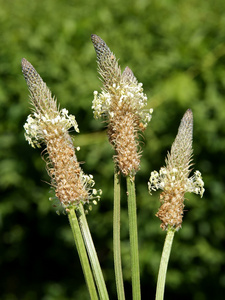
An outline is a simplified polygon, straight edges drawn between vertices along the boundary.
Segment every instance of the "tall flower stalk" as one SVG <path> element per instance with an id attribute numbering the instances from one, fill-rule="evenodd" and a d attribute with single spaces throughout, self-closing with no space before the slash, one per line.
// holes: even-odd
<path id="1" fill-rule="evenodd" d="M 26 140 L 34 147 L 40 147 L 43 143 L 46 147 L 44 151 L 48 174 L 51 176 L 51 184 L 55 189 L 55 193 L 65 211 L 67 212 L 73 235 L 78 252 L 91 299 L 96 300 L 98 296 L 89 262 L 91 260 L 92 265 L 99 264 L 96 260 L 98 256 L 93 257 L 89 255 L 89 260 L 88 258 L 84 242 L 80 228 L 80 216 L 83 213 L 77 215 L 83 205 L 98 200 L 100 197 L 101 192 L 93 188 L 95 183 L 92 175 L 85 175 L 77 159 L 73 143 L 68 131 L 72 127 L 79 133 L 78 126 L 74 116 L 68 114 L 66 109 L 58 110 L 56 99 L 52 96 L 50 91 L 40 76 L 34 68 L 26 59 L 22 59 L 22 71 L 26 80 L 30 93 L 30 99 L 32 106 L 32 114 L 28 116 L 27 120 L 24 126 Z M 97 283 L 99 294 L 106 295 L 100 299 L 107 299 L 106 289 L 104 283 L 98 284 L 98 277 L 94 276 Z M 91 239 L 88 244 L 92 243 Z"/>
<path id="2" fill-rule="evenodd" d="M 126 177 L 127 181 L 128 207 L 131 256 L 131 264 L 133 299 L 141 299 L 140 286 L 139 257 L 138 250 L 137 217 L 136 213 L 135 176 L 140 167 L 140 160 L 141 154 L 138 140 L 140 130 L 144 131 L 148 123 L 151 119 L 152 110 L 144 110 L 147 103 L 147 97 L 143 92 L 142 83 L 138 83 L 130 68 L 126 67 L 122 74 L 120 67 L 116 58 L 104 41 L 96 35 L 92 35 L 91 37 L 97 56 L 98 71 L 102 78 L 103 86 L 101 93 L 94 91 L 93 109 L 95 118 L 103 117 L 106 121 L 108 125 L 108 138 L 115 151 L 114 161 L 115 163 L 115 168 L 114 203 L 114 207 L 119 214 L 120 210 L 118 206 L 120 202 L 120 181 L 118 177 L 120 173 Z M 120 217 L 114 218 L 114 259 L 118 298 L 125 299 L 122 280 L 122 273 L 121 258 L 118 254 L 120 235 L 119 227 Z"/>
<path id="3" fill-rule="evenodd" d="M 116 283 L 118 298 L 120 300 L 125 300 L 125 295 L 124 291 L 123 278 L 122 269 L 121 254 L 120 233 L 120 212 L 121 208 L 120 201 L 121 203 L 120 194 L 120 180 L 121 180 L 119 172 L 118 173 L 117 168 L 115 165 L 114 176 L 114 197 L 113 218 L 113 241 L 114 259 L 114 263 L 115 275 Z"/>
<path id="4" fill-rule="evenodd" d="M 178 133 L 173 144 L 172 145 L 170 153 L 168 153 L 166 160 L 166 165 L 160 169 L 159 173 L 154 170 L 151 174 L 148 185 L 150 193 L 158 189 L 162 189 L 163 191 L 160 196 L 161 205 L 156 215 L 161 221 L 161 228 L 167 231 L 167 234 L 161 259 L 158 277 L 156 296 L 156 300 L 161 300 L 163 299 L 165 284 L 167 267 L 175 231 L 179 230 L 182 224 L 184 207 L 184 197 L 186 192 L 193 192 L 202 196 L 204 192 L 204 183 L 202 179 L 200 171 L 195 171 L 194 175 L 190 177 L 189 176 L 191 172 L 193 152 L 192 146 L 193 130 L 193 116 L 192 112 L 189 108 L 184 115 L 179 126 Z"/>

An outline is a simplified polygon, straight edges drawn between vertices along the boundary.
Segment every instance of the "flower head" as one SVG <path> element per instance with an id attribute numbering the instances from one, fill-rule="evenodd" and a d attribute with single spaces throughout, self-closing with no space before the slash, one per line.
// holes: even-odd
<path id="1" fill-rule="evenodd" d="M 204 184 L 200 172 L 196 171 L 193 176 L 189 177 L 191 171 L 190 167 L 192 166 L 192 156 L 193 152 L 192 147 L 193 123 L 193 116 L 192 112 L 189 108 L 184 115 L 179 126 L 178 133 L 173 144 L 172 145 L 171 150 L 166 159 L 166 166 L 161 168 L 159 172 L 154 171 L 152 172 L 148 183 L 149 191 L 154 191 L 161 188 L 163 191 L 160 196 L 160 200 L 162 204 L 156 216 L 159 217 L 162 222 L 161 226 L 165 231 L 169 226 L 178 230 L 181 226 L 182 222 L 184 205 L 184 194 L 187 192 L 193 192 L 202 196 L 204 192 Z"/>
<path id="2" fill-rule="evenodd" d="M 33 113 L 27 117 L 27 121 L 24 126 L 26 139 L 33 147 L 37 146 L 38 148 L 42 144 L 46 144 L 46 151 L 48 155 L 47 162 L 47 170 L 52 180 L 52 185 L 55 187 L 56 195 L 64 208 L 77 207 L 81 203 L 85 203 L 95 199 L 99 199 L 100 195 L 100 191 L 93 189 L 94 183 L 92 175 L 86 175 L 81 169 L 75 153 L 72 140 L 68 132 L 71 127 L 74 127 L 75 131 L 79 132 L 78 126 L 74 116 L 67 113 L 69 112 L 65 109 L 58 110 L 56 100 L 52 96 L 50 91 L 40 76 L 31 64 L 26 59 L 22 59 L 22 71 L 27 82 L 30 93 L 30 99 L 33 106 Z"/>
<path id="3" fill-rule="evenodd" d="M 142 83 L 139 83 L 130 68 L 127 66 L 122 74 L 121 69 L 115 56 L 103 40 L 95 34 L 91 36 L 97 55 L 98 70 L 102 78 L 103 84 L 102 93 L 94 92 L 94 98 L 92 107 L 94 112 L 94 117 L 97 118 L 103 117 L 107 119 L 108 123 L 108 135 L 110 143 L 113 145 L 116 151 L 115 159 L 120 169 L 124 175 L 134 175 L 139 168 L 140 160 L 140 153 L 138 150 L 138 133 L 140 130 L 144 131 L 151 119 L 152 109 L 148 110 L 144 110 L 147 104 L 147 97 L 143 92 Z"/>

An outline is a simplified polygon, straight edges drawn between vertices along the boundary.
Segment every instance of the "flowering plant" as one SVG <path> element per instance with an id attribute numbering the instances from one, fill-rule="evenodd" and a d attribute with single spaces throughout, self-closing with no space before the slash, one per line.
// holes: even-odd
<path id="1" fill-rule="evenodd" d="M 51 179 L 51 184 L 55 190 L 55 194 L 68 216 L 73 235 L 91 299 L 107 300 L 109 297 L 105 282 L 85 215 L 85 207 L 98 202 L 103 191 L 94 188 L 95 183 L 92 175 L 86 175 L 80 166 L 76 153 L 80 147 L 74 148 L 72 139 L 69 134 L 71 127 L 79 134 L 78 125 L 74 116 L 69 114 L 66 108 L 59 110 L 56 100 L 33 66 L 26 59 L 22 59 L 22 70 L 30 92 L 30 99 L 33 109 L 24 126 L 26 139 L 32 147 L 46 146 L 44 151 L 47 171 Z M 126 193 L 127 197 L 131 263 L 132 297 L 135 300 L 141 299 L 141 295 L 136 204 L 135 177 L 140 167 L 141 151 L 139 143 L 139 137 L 146 128 L 152 117 L 153 109 L 146 109 L 147 103 L 147 97 L 144 93 L 142 83 L 139 83 L 130 68 L 126 67 L 122 74 L 117 59 L 103 40 L 95 34 L 91 37 L 97 56 L 98 71 L 102 79 L 103 86 L 101 92 L 94 91 L 94 97 L 92 105 L 93 112 L 96 119 L 102 118 L 106 121 L 108 138 L 115 152 L 114 159 L 114 197 L 113 220 L 113 241 L 115 274 L 118 299 L 125 300 L 123 280 L 120 240 L 120 187 L 121 175 L 126 178 L 127 188 Z M 204 192 L 204 183 L 198 170 L 190 177 L 193 155 L 192 145 L 193 123 L 193 114 L 189 108 L 182 118 L 178 133 L 167 156 L 165 166 L 158 172 L 152 170 L 148 184 L 149 192 L 159 189 L 163 190 L 160 196 L 161 206 L 156 215 L 161 221 L 161 228 L 167 232 L 159 269 L 156 296 L 157 300 L 163 299 L 167 267 L 175 231 L 179 230 L 183 221 L 184 197 L 186 192 L 193 192 L 202 196 Z"/>

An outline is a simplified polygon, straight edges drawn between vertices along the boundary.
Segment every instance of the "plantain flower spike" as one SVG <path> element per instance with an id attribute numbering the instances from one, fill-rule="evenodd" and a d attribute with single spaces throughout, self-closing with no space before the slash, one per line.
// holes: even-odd
<path id="1" fill-rule="evenodd" d="M 139 169 L 140 165 L 140 153 L 138 140 L 139 132 L 145 130 L 151 119 L 152 109 L 148 110 L 148 111 L 144 109 L 147 104 L 147 97 L 143 92 L 142 83 L 138 83 L 138 82 L 130 68 L 126 67 L 122 74 L 116 58 L 104 41 L 98 36 L 94 34 L 91 37 L 97 56 L 98 71 L 102 78 L 103 86 L 101 93 L 94 91 L 94 98 L 92 107 L 94 112 L 94 117 L 97 119 L 102 117 L 106 119 L 108 123 L 108 138 L 115 150 L 116 154 L 114 158 L 121 172 L 126 176 L 134 176 Z"/>
<path id="2" fill-rule="evenodd" d="M 181 229 L 184 206 L 184 196 L 186 192 L 193 192 L 202 196 L 204 192 L 204 184 L 200 172 L 196 170 L 192 177 L 189 177 L 191 171 L 193 151 L 192 148 L 193 124 L 193 116 L 192 112 L 189 108 L 184 115 L 179 126 L 178 133 L 173 144 L 172 143 L 171 151 L 167 156 L 166 161 L 165 159 L 166 166 L 161 168 L 159 172 L 153 171 L 151 174 L 148 184 L 150 193 L 158 189 L 164 190 L 163 191 L 160 196 L 161 207 L 156 215 L 161 221 L 161 227 L 164 231 L 170 228 L 177 230 Z"/>
<path id="3" fill-rule="evenodd" d="M 68 132 L 72 126 L 76 132 L 79 132 L 77 123 L 73 115 L 68 115 L 68 111 L 65 109 L 58 110 L 57 106 L 57 102 L 40 76 L 31 64 L 24 58 L 22 60 L 22 71 L 28 86 L 30 93 L 30 100 L 33 107 L 32 114 L 28 116 L 27 120 L 24 126 L 25 132 L 25 138 L 32 147 L 41 147 L 42 143 L 46 145 L 47 159 L 47 169 L 52 181 L 52 185 L 55 189 L 56 195 L 65 209 L 75 208 L 81 203 L 89 203 L 90 200 L 96 203 L 95 199 L 100 199 L 101 190 L 92 189 L 95 183 L 92 175 L 85 175 L 80 166 L 75 153 L 72 140 Z"/>

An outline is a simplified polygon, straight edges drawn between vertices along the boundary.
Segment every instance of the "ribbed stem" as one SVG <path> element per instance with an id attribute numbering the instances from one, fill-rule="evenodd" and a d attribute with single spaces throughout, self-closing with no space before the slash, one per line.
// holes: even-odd
<path id="1" fill-rule="evenodd" d="M 79 214 L 79 223 L 84 240 L 89 257 L 94 275 L 99 294 L 100 299 L 103 300 L 109 300 L 109 298 L 104 279 L 101 268 L 95 248 L 91 235 L 82 204 L 81 205 L 80 203 L 78 211 L 77 209 L 77 214 Z"/>
<path id="2" fill-rule="evenodd" d="M 127 181 L 127 185 L 128 205 L 129 227 L 130 235 L 130 242 L 131 262 L 132 284 L 133 300 L 140 300 L 141 298 L 140 280 L 139 261 L 138 241 L 137 222 L 136 203 L 135 186 L 134 179 L 132 179 L 128 176 L 126 177 Z"/>
<path id="3" fill-rule="evenodd" d="M 161 258 L 159 271 L 158 276 L 157 286 L 156 293 L 156 300 L 163 300 L 164 296 L 165 285 L 168 263 L 172 246 L 175 230 L 171 228 L 169 228 L 167 232 L 166 238 L 164 244 L 163 250 Z"/>
<path id="4" fill-rule="evenodd" d="M 114 261 L 115 275 L 118 300 L 125 300 L 125 296 L 123 280 L 122 268 L 121 257 L 120 235 L 120 175 L 119 175 L 116 167 L 115 166 L 114 175 L 114 200 L 113 221 L 113 241 Z"/>
<path id="5" fill-rule="evenodd" d="M 91 300 L 97 300 L 99 299 L 97 293 L 94 281 L 88 258 L 83 240 L 79 225 L 75 211 L 72 209 L 68 212 L 68 216 L 73 235 L 76 246 L 81 263 L 86 282 L 89 292 Z"/>

